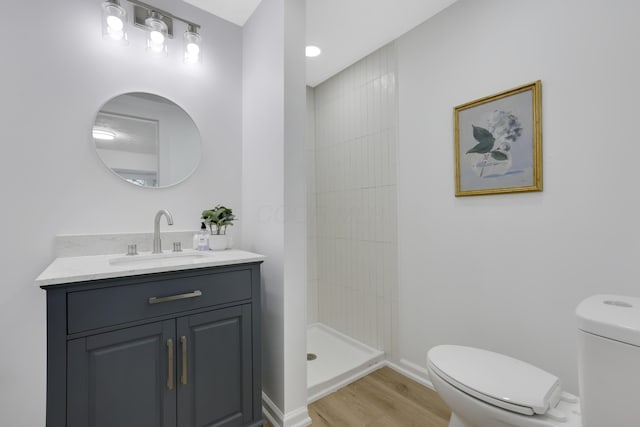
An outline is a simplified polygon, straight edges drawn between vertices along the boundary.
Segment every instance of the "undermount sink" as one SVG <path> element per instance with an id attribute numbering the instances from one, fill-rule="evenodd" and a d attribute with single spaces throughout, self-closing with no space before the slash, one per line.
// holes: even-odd
<path id="1" fill-rule="evenodd" d="M 213 253 L 207 252 L 186 251 L 184 252 L 179 252 L 151 253 L 136 255 L 127 255 L 109 259 L 109 265 L 129 265 L 152 264 L 156 263 L 161 264 L 178 261 L 182 263 L 200 260 L 206 257 L 211 257 Z"/>

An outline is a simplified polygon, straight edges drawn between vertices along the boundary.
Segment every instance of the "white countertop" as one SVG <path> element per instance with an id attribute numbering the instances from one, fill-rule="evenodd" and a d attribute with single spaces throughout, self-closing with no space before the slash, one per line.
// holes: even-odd
<path id="1" fill-rule="evenodd" d="M 140 253 L 139 255 L 129 256 L 118 254 L 66 257 L 57 258 L 36 278 L 36 284 L 41 287 L 50 285 L 138 275 L 153 273 L 184 270 L 207 267 L 231 265 L 263 261 L 266 257 L 262 255 L 240 250 L 231 249 L 222 251 L 203 251 L 187 250 L 177 253 L 165 251 L 161 254 Z"/>

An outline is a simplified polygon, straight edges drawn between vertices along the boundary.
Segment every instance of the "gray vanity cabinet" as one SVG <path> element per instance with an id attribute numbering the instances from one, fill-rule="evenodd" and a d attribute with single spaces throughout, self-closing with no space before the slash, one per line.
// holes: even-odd
<path id="1" fill-rule="evenodd" d="M 129 427 L 176 427 L 175 385 L 171 391 L 166 387 L 168 363 L 166 343 L 175 340 L 175 321 L 163 321 L 114 331 L 68 341 L 67 427 L 85 427 L 89 426 L 102 427 L 114 426 Z"/>
<path id="2" fill-rule="evenodd" d="M 251 386 L 251 351 L 250 333 L 251 306 L 245 305 L 193 315 L 178 319 L 178 337 L 180 353 L 178 360 L 178 377 L 179 389 L 177 409 L 181 427 L 212 426 L 229 427 L 246 425 L 250 420 Z"/>
<path id="3" fill-rule="evenodd" d="M 234 266 L 214 267 L 78 283 L 46 286 L 48 319 L 47 427 L 215 427 L 261 426 L 260 307 L 259 262 Z"/>

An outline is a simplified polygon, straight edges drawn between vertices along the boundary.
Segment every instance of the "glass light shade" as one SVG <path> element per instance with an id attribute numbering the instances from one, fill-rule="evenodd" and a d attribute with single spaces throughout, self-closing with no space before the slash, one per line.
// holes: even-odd
<path id="1" fill-rule="evenodd" d="M 125 9 L 115 2 L 107 1 L 102 4 L 102 33 L 104 39 L 124 44 L 128 44 L 128 38 L 126 30 L 126 13 Z"/>
<path id="2" fill-rule="evenodd" d="M 149 17 L 144 21 L 148 31 L 147 44 L 147 51 L 154 54 L 163 55 L 167 55 L 167 44 L 168 32 L 167 25 L 161 19 L 154 17 Z"/>
<path id="3" fill-rule="evenodd" d="M 193 63 L 202 62 L 201 41 L 202 39 L 200 35 L 194 32 L 188 31 L 184 33 L 184 63 Z"/>

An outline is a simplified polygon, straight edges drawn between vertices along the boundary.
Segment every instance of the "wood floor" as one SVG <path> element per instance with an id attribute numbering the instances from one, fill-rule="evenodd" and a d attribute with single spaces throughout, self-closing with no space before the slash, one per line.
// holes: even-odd
<path id="1" fill-rule="evenodd" d="M 388 367 L 384 367 L 322 399 L 311 404 L 308 408 L 313 427 L 447 427 L 451 411 L 435 392 L 400 374 Z M 268 422 L 264 426 L 271 427 Z"/>

